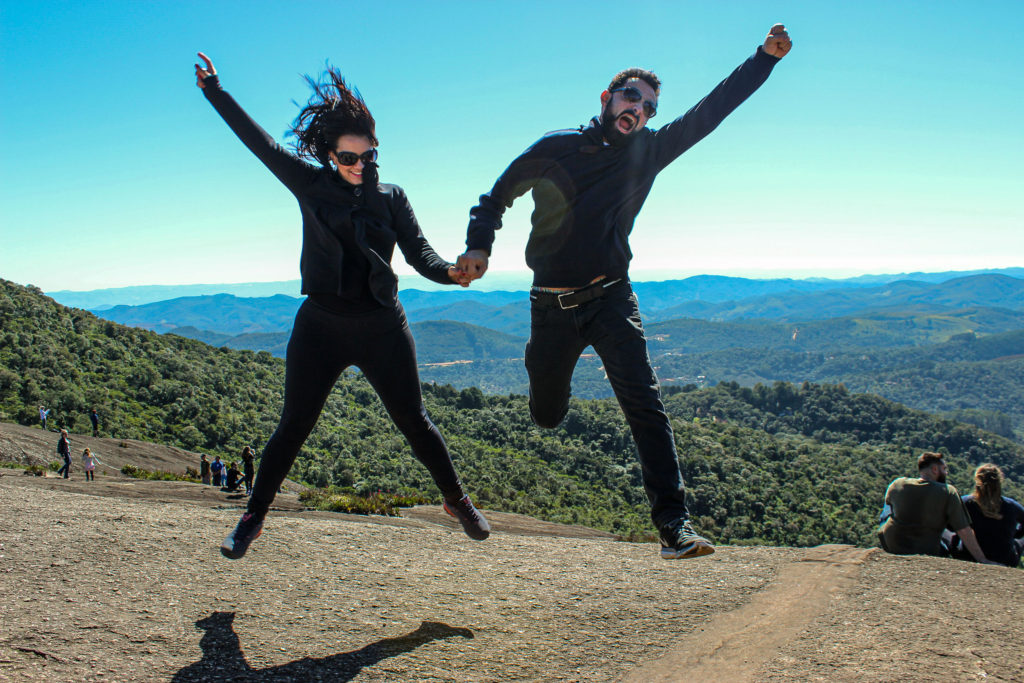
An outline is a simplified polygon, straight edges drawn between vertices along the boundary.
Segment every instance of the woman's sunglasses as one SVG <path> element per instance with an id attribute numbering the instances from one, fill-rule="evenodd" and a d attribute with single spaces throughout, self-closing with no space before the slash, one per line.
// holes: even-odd
<path id="1" fill-rule="evenodd" d="M 645 116 L 649 119 L 655 117 L 657 112 L 656 104 L 649 101 L 644 101 L 642 92 L 634 86 L 616 88 L 608 92 L 612 94 L 617 92 L 621 92 L 625 100 L 631 103 L 643 102 L 643 109 Z"/>
<path id="2" fill-rule="evenodd" d="M 377 149 L 372 149 L 362 154 L 357 154 L 353 152 L 343 151 L 334 153 L 339 164 L 343 166 L 353 166 L 360 160 L 367 164 L 375 162 L 377 158 Z"/>

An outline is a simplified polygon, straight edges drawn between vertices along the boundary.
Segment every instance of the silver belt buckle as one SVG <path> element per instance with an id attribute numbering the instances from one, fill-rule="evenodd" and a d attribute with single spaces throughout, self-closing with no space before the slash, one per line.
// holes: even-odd
<path id="1" fill-rule="evenodd" d="M 557 299 L 560 307 L 563 310 L 569 310 L 575 308 L 579 306 L 579 304 L 575 304 L 568 306 L 564 305 L 563 301 L 563 297 L 569 296 L 575 294 L 577 291 L 572 291 L 566 292 L 557 295 Z"/>

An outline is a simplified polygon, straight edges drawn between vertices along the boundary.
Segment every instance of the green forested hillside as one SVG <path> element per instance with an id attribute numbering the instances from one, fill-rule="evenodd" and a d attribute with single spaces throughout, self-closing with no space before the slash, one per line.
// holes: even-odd
<path id="1" fill-rule="evenodd" d="M 986 460 L 1002 464 L 1015 482 L 1024 481 L 1024 449 L 973 427 L 913 411 L 875 396 L 853 394 L 838 386 L 812 384 L 746 388 L 725 382 L 711 389 L 675 390 L 667 399 L 694 516 L 701 530 L 720 542 L 806 545 L 827 542 L 869 543 L 884 487 L 893 477 L 912 473 L 915 454 L 922 449 L 945 449 L 951 456 L 953 482 L 965 489 L 972 465 Z M 88 431 L 87 409 L 95 405 L 103 418 L 103 435 L 146 439 L 232 457 L 248 442 L 260 447 L 274 428 L 281 403 L 284 362 L 265 353 L 214 348 L 182 337 L 160 335 L 99 320 L 89 312 L 61 307 L 35 290 L 0 280 L 0 419 L 34 425 L 40 402 L 54 409 L 53 421 L 79 431 Z M 531 425 L 523 395 L 487 396 L 477 388 L 425 385 L 427 408 L 448 440 L 466 486 L 482 506 L 626 533 L 648 531 L 647 508 L 633 445 L 617 405 L 612 400 L 574 401 L 561 428 L 543 431 Z M 438 494 L 366 383 L 348 372 L 329 399 L 323 417 L 299 457 L 292 475 L 313 485 L 335 484 L 363 491 L 411 489 L 433 497 Z M 1007 492 L 1021 498 L 1024 490 L 1012 483 Z"/>
<path id="2" fill-rule="evenodd" d="M 941 344 L 899 349 L 867 349 L 856 351 L 817 352 L 750 348 L 656 357 L 660 375 L 669 384 L 677 377 L 682 384 L 701 374 L 707 382 L 738 381 L 745 384 L 768 383 L 778 380 L 842 383 L 852 390 L 877 394 L 932 413 L 961 410 L 999 412 L 1008 419 L 1009 430 L 1001 431 L 1006 436 L 1024 436 L 1024 329 L 981 337 L 969 333 L 958 335 Z"/>

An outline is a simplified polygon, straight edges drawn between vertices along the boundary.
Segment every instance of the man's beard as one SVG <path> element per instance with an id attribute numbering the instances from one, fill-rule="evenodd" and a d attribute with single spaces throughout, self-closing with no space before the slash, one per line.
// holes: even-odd
<path id="1" fill-rule="evenodd" d="M 947 476 L 945 473 L 941 473 L 937 475 L 936 480 L 938 483 L 942 483 L 945 484 L 947 480 Z"/>
<path id="2" fill-rule="evenodd" d="M 640 129 L 636 120 L 632 129 L 629 133 L 624 133 L 618 129 L 616 123 L 619 116 L 613 117 L 611 113 L 611 107 L 607 107 L 601 116 L 601 128 L 604 139 L 612 146 L 623 146 L 631 142 L 635 135 Z"/>

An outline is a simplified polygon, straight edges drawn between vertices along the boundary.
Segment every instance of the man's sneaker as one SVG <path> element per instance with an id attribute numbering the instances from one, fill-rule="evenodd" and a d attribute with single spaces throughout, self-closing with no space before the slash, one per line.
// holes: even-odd
<path id="1" fill-rule="evenodd" d="M 261 533 L 263 525 L 262 519 L 257 519 L 253 513 L 247 511 L 238 523 L 236 527 L 221 545 L 221 553 L 226 557 L 232 559 L 239 559 L 245 554 L 249 546 Z"/>
<path id="2" fill-rule="evenodd" d="M 457 501 L 444 500 L 443 507 L 446 512 L 460 522 L 466 534 L 476 540 L 483 540 L 489 537 L 490 527 L 487 521 L 475 507 L 467 495 Z"/>
<path id="3" fill-rule="evenodd" d="M 672 525 L 661 530 L 660 537 L 662 547 L 660 556 L 664 559 L 684 559 L 693 558 L 714 553 L 714 547 L 709 541 L 696 533 L 691 526 L 689 520 L 681 520 Z"/>

